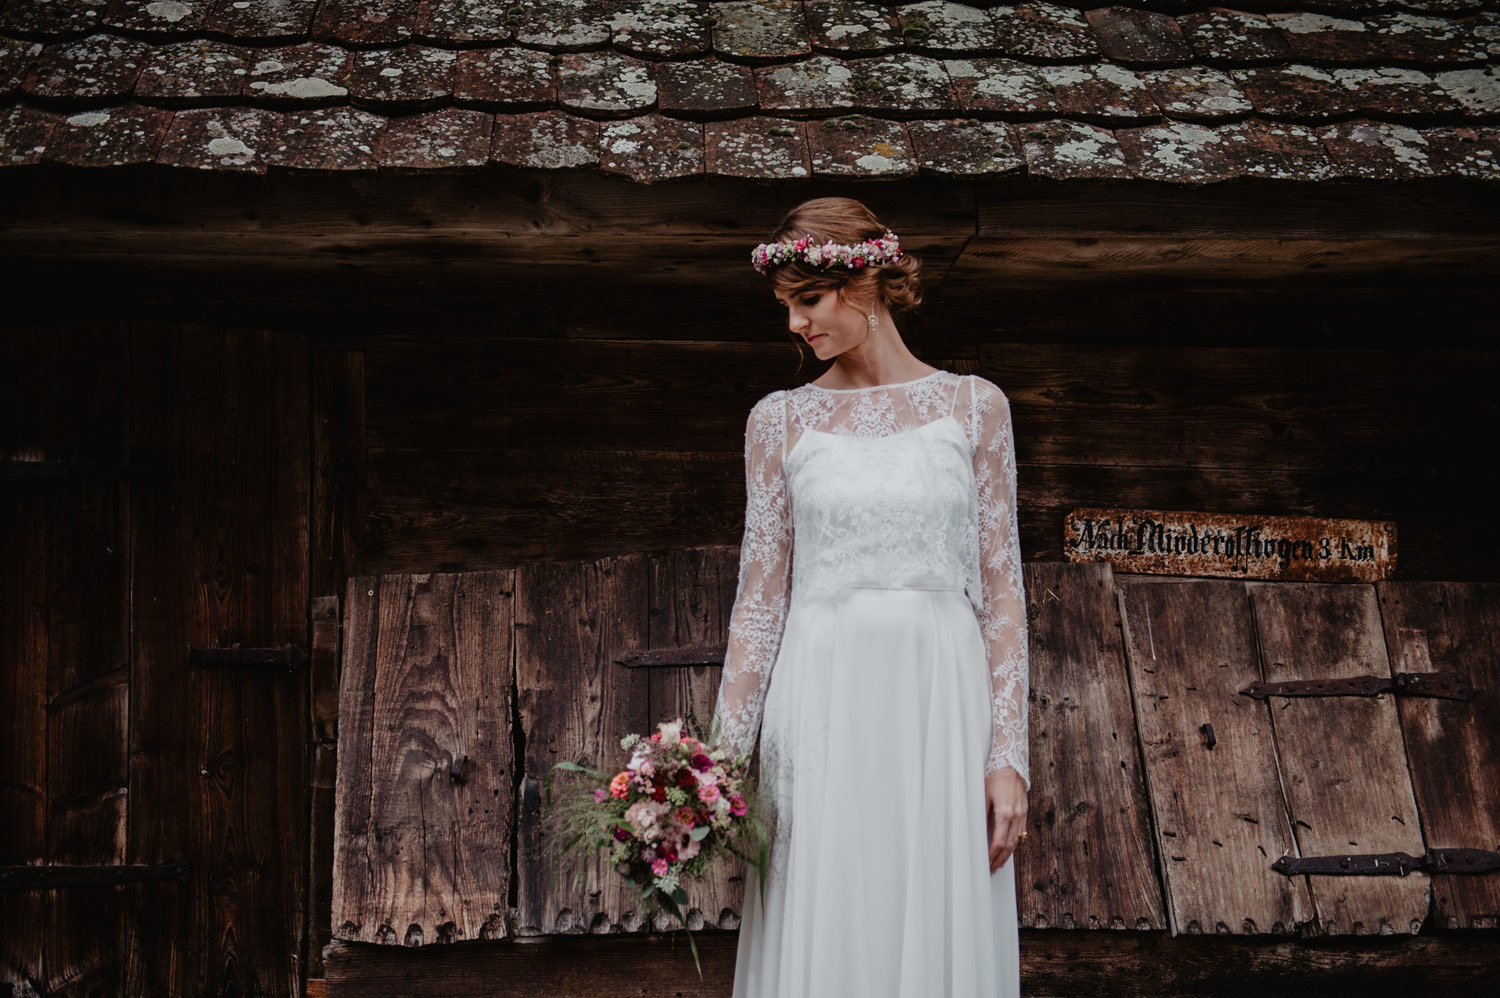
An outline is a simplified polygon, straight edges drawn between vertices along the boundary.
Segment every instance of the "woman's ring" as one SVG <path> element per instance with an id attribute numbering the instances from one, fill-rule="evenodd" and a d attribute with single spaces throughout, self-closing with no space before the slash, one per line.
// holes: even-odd
<path id="1" fill-rule="evenodd" d="M 1027 831 L 1022 831 L 1018 834 L 1017 841 L 1018 843 L 1025 840 L 1027 836 Z"/>

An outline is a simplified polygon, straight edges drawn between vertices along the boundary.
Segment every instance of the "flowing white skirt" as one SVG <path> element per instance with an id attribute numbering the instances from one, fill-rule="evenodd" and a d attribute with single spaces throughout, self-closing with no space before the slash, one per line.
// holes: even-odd
<path id="1" fill-rule="evenodd" d="M 989 872 L 983 771 L 993 737 L 988 666 L 974 610 L 963 592 L 947 590 L 850 588 L 808 591 L 791 607 L 768 688 L 762 722 L 760 766 L 767 816 L 774 828 L 763 904 L 757 870 L 748 868 L 732 998 L 1010 998 L 1020 993 L 1018 926 L 1013 859 L 993 875 Z"/>

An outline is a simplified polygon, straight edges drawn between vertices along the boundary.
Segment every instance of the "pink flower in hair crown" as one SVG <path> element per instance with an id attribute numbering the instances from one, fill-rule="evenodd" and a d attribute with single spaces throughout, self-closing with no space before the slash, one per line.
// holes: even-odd
<path id="1" fill-rule="evenodd" d="M 888 230 L 883 236 L 853 244 L 838 244 L 830 241 L 820 244 L 813 243 L 807 236 L 794 240 L 759 244 L 751 253 L 752 265 L 763 275 L 775 267 L 799 260 L 815 267 L 838 267 L 854 269 L 898 261 L 902 255 L 898 237 Z"/>

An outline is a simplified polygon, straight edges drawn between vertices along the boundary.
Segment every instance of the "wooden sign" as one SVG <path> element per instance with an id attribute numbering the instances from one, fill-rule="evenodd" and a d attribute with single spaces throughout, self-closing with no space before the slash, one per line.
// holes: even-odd
<path id="1" fill-rule="evenodd" d="M 1191 512 L 1094 508 L 1076 508 L 1065 519 L 1063 547 L 1069 562 L 1103 561 L 1126 573 L 1229 577 L 1295 581 L 1375 581 L 1389 578 L 1394 570 L 1397 546 L 1395 522 L 1284 516 L 1255 516 Z"/>

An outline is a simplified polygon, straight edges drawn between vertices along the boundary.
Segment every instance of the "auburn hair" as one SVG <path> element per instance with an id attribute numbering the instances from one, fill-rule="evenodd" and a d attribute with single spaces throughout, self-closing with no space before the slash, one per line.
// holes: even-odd
<path id="1" fill-rule="evenodd" d="M 863 302 L 878 298 L 893 316 L 915 310 L 922 302 L 921 264 L 919 259 L 903 247 L 901 260 L 852 270 L 840 267 L 822 268 L 797 260 L 771 268 L 766 277 L 774 287 L 792 296 L 812 291 L 846 290 L 856 301 Z M 824 197 L 804 201 L 785 214 L 768 241 L 793 241 L 805 237 L 816 243 L 853 244 L 883 236 L 889 229 L 863 202 L 845 197 Z"/>

